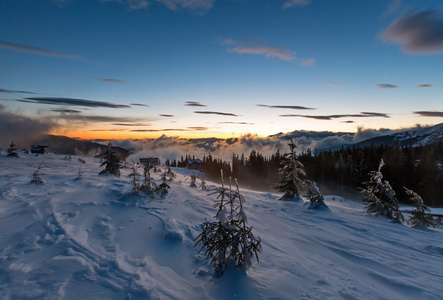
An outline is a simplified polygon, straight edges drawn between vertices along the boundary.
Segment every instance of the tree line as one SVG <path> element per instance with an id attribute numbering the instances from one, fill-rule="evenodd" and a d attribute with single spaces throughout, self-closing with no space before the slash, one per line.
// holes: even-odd
<path id="1" fill-rule="evenodd" d="M 307 178 L 316 182 L 322 190 L 344 196 L 348 192 L 359 192 L 363 182 L 369 181 L 370 172 L 377 169 L 382 158 L 385 163 L 383 170 L 384 177 L 397 192 L 397 197 L 400 202 L 409 203 L 410 198 L 403 187 L 413 190 L 420 194 L 426 204 L 433 206 L 443 205 L 443 142 L 437 144 L 420 146 L 394 144 L 377 146 L 373 145 L 362 147 L 343 147 L 339 150 L 326 150 L 313 153 L 311 149 L 298 153 L 297 158 L 304 166 L 304 170 Z M 210 154 L 203 158 L 203 170 L 208 178 L 215 181 L 218 179 L 221 170 L 235 178 L 242 178 L 242 187 L 265 191 L 271 191 L 277 182 L 281 181 L 281 176 L 278 171 L 283 156 L 278 149 L 272 156 L 266 156 L 253 149 L 248 156 L 244 154 L 239 155 L 234 153 L 229 161 L 214 157 Z"/>

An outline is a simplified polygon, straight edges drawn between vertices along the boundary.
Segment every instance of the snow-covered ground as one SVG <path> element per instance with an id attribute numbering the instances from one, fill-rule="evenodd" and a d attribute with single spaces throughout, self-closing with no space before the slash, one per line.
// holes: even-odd
<path id="1" fill-rule="evenodd" d="M 440 229 L 418 230 L 399 224 L 392 224 L 386 219 L 365 214 L 361 204 L 334 196 L 325 197 L 331 211 L 314 211 L 299 203 L 277 201 L 278 195 L 251 191 L 242 191 L 246 199 L 245 210 L 254 234 L 262 239 L 260 262 L 255 261 L 244 271 L 229 265 L 222 277 L 216 277 L 209 262 L 196 251 L 193 240 L 200 232 L 200 225 L 205 219 L 212 220 L 216 211 L 213 207 L 214 197 L 207 197 L 207 191 L 190 187 L 189 170 L 175 169 L 180 175 L 171 183 L 172 193 L 163 200 L 151 200 L 125 195 L 131 188 L 128 177 L 129 169 L 123 169 L 121 177 L 99 176 L 100 167 L 98 159 L 83 157 L 86 163 L 52 154 L 36 156 L 21 153 L 19 158 L 7 157 L 4 150 L 0 156 L 0 295 L 5 299 L 443 299 L 443 233 Z M 43 160 L 44 185 L 30 184 L 32 173 Z M 75 181 L 81 166 L 84 179 Z M 153 176 L 159 182 L 159 173 Z"/>

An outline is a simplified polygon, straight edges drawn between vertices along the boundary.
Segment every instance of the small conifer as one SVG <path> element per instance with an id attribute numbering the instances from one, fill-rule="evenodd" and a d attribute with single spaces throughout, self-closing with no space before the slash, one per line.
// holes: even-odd
<path id="1" fill-rule="evenodd" d="M 364 202 L 366 202 L 365 210 L 369 213 L 374 213 L 377 215 L 385 216 L 394 221 L 392 222 L 401 222 L 405 219 L 399 209 L 399 204 L 395 192 L 392 188 L 388 181 L 383 180 L 383 176 L 380 169 L 384 166 L 383 158 L 380 163 L 377 171 L 372 171 L 369 173 L 370 177 L 369 181 L 365 182 L 366 188 L 363 188 L 361 192 L 365 194 L 364 198 Z"/>
<path id="2" fill-rule="evenodd" d="M 435 225 L 432 221 L 432 217 L 428 215 L 431 211 L 430 210 L 424 203 L 420 195 L 419 195 L 415 192 L 406 188 L 404 188 L 407 194 L 411 196 L 411 200 L 413 201 L 416 208 L 411 213 L 412 216 L 409 218 L 408 223 L 411 227 L 418 227 L 422 226 L 431 227 L 435 227 Z"/>

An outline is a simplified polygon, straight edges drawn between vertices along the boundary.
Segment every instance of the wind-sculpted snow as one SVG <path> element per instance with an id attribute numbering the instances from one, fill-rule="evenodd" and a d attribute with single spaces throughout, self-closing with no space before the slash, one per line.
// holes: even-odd
<path id="1" fill-rule="evenodd" d="M 130 193 L 129 169 L 122 169 L 122 177 L 98 176 L 100 161 L 92 158 L 84 158 L 85 164 L 74 157 L 70 159 L 55 155 L 37 156 L 21 153 L 19 158 L 8 157 L 5 150 L 0 155 L 0 295 L 5 299 L 442 299 L 443 233 L 440 229 L 418 230 L 364 213 L 362 204 L 334 196 L 326 196 L 325 200 L 331 211 L 308 210 L 308 203 L 277 201 L 280 195 L 250 191 L 241 191 L 246 200 L 244 208 L 248 217 L 248 224 L 262 241 L 260 262 L 253 261 L 247 269 L 239 270 L 229 264 L 222 277 L 215 277 L 213 266 L 194 249 L 194 239 L 201 232 L 200 224 L 206 220 L 215 221 L 214 197 L 207 197 L 208 191 L 189 187 L 192 170 L 174 169 L 179 175 L 174 181 L 167 183 L 172 187 L 171 194 L 162 199 L 153 200 Z M 42 185 L 30 183 L 33 172 L 42 161 Z M 160 173 L 153 173 L 154 181 L 160 183 Z M 82 180 L 75 180 L 81 166 Z M 207 186 L 218 186 L 210 182 Z"/>

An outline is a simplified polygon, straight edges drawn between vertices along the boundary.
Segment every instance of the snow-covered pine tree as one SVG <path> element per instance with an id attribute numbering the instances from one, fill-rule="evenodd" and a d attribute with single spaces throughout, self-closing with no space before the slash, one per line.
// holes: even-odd
<path id="1" fill-rule="evenodd" d="M 388 181 L 383 180 L 383 176 L 380 169 L 384 166 L 383 158 L 380 163 L 377 171 L 372 171 L 369 173 L 370 177 L 369 181 L 365 182 L 366 187 L 360 191 L 365 194 L 364 198 L 364 202 L 366 202 L 365 211 L 369 213 L 374 213 L 377 215 L 385 216 L 393 220 L 393 222 L 401 222 L 405 220 L 402 214 L 399 209 L 399 204 L 395 192 L 392 188 Z"/>
<path id="2" fill-rule="evenodd" d="M 300 177 L 306 176 L 303 164 L 297 160 L 296 151 L 296 146 L 292 139 L 288 139 L 291 141 L 288 144 L 290 148 L 290 152 L 284 154 L 282 159 L 280 163 L 279 173 L 283 176 L 282 180 L 273 187 L 277 190 L 284 193 L 280 200 L 297 200 L 301 201 L 300 192 L 304 190 L 306 186 L 304 180 Z"/>
<path id="3" fill-rule="evenodd" d="M 256 239 L 252 233 L 252 227 L 246 226 L 247 220 L 243 205 L 245 199 L 240 193 L 237 180 L 235 180 L 236 184 L 236 190 L 233 190 L 230 181 L 229 188 L 224 187 L 223 174 L 221 170 L 221 186 L 212 191 L 209 195 L 218 194 L 216 203 L 214 205 L 218 210 L 215 218 L 218 220 L 214 222 L 205 222 L 201 224 L 202 232 L 195 240 L 195 246 L 201 244 L 198 254 L 204 251 L 204 255 L 215 265 L 215 274 L 221 276 L 228 260 L 233 260 L 236 267 L 241 267 L 249 265 L 254 255 L 258 262 L 258 254 L 261 250 L 261 243 L 260 238 Z"/>
<path id="4" fill-rule="evenodd" d="M 196 187 L 196 176 L 197 175 L 193 174 L 189 177 L 191 178 L 191 182 L 190 187 Z"/>
<path id="5" fill-rule="evenodd" d="M 41 178 L 41 176 L 45 174 L 41 173 L 43 161 L 39 164 L 38 168 L 34 171 L 32 176 L 31 183 L 38 184 L 44 184 L 44 182 Z"/>
<path id="6" fill-rule="evenodd" d="M 143 177 L 144 181 L 140 186 L 140 190 L 144 192 L 149 196 L 154 197 L 156 192 L 157 188 L 156 184 L 153 182 L 151 177 L 150 170 L 152 167 L 151 165 L 147 164 L 144 165 L 143 173 Z"/>
<path id="7" fill-rule="evenodd" d="M 105 157 L 100 166 L 101 167 L 106 166 L 103 170 L 99 172 L 99 175 L 106 174 L 111 174 L 116 176 L 120 176 L 120 161 L 112 147 L 112 143 L 110 141 L 105 152 Z"/>
<path id="8" fill-rule="evenodd" d="M 15 157 L 19 156 L 18 155 L 16 146 L 14 142 L 15 141 L 12 141 L 9 148 L 7 150 L 8 156 Z"/>
<path id="9" fill-rule="evenodd" d="M 140 174 L 138 173 L 136 164 L 132 161 L 130 170 L 131 170 L 129 175 L 127 176 L 131 178 L 132 192 L 134 193 L 138 193 L 140 189 L 140 182 L 139 178 Z"/>
<path id="10" fill-rule="evenodd" d="M 161 176 L 162 183 L 157 187 L 156 192 L 158 196 L 163 197 L 169 194 L 170 188 L 170 187 L 166 182 L 168 178 L 168 171 L 165 169 Z M 170 169 L 169 170 L 170 172 Z"/>
<path id="11" fill-rule="evenodd" d="M 306 180 L 306 191 L 307 189 L 306 197 L 309 199 L 310 203 L 308 209 L 323 209 L 327 210 L 328 208 L 326 204 L 324 202 L 324 198 L 321 193 L 319 189 L 314 181 Z"/>
<path id="12" fill-rule="evenodd" d="M 425 205 L 420 195 L 419 195 L 415 192 L 404 187 L 405 190 L 407 194 L 411 196 L 410 200 L 414 202 L 415 207 L 416 207 L 414 211 L 411 212 L 411 216 L 408 221 L 407 221 L 410 226 L 415 228 L 417 227 L 424 226 L 429 227 L 433 227 L 437 226 L 433 223 L 431 216 L 425 214 L 431 212 L 429 208 Z"/>

